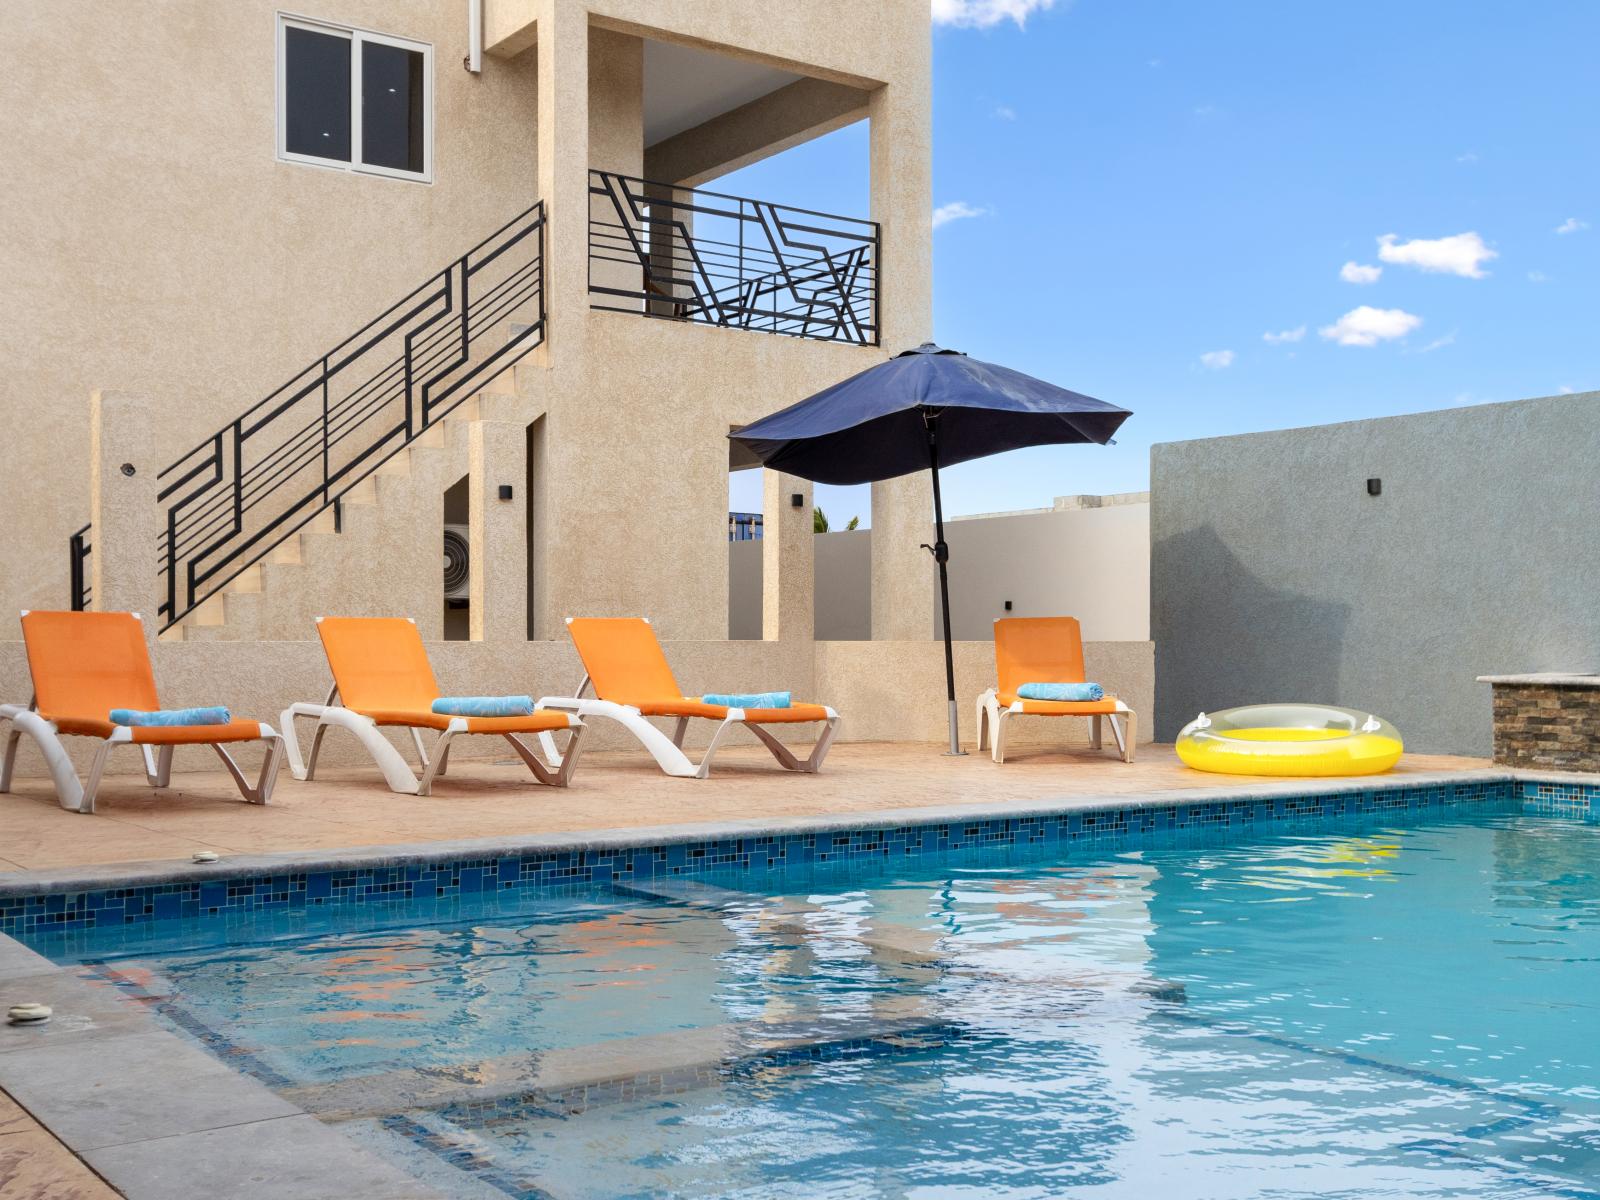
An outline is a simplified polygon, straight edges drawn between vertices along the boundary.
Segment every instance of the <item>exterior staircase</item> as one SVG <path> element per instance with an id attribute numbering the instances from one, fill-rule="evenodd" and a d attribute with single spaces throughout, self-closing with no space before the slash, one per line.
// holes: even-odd
<path id="1" fill-rule="evenodd" d="M 426 636 L 441 636 L 444 491 L 470 473 L 471 429 L 476 421 L 531 421 L 533 381 L 518 379 L 519 363 L 544 340 L 543 206 L 535 203 L 160 472 L 161 566 L 154 584 L 163 640 L 300 640 L 312 637 L 317 615 L 415 612 Z M 93 542 L 87 526 L 72 537 L 73 608 L 87 606 L 84 562 Z"/>
<path id="2" fill-rule="evenodd" d="M 536 403 L 516 379 L 528 366 L 513 366 L 441 419 L 343 495 L 339 507 L 325 510 L 161 634 L 163 641 L 305 640 L 315 637 L 314 622 L 318 616 L 415 614 L 426 638 L 442 636 L 441 559 L 444 491 L 469 473 L 471 426 L 481 420 L 529 423 Z"/>

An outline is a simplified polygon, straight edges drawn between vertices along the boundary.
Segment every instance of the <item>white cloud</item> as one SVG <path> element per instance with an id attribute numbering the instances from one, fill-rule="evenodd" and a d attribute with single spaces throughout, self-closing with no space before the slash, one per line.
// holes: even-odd
<path id="1" fill-rule="evenodd" d="M 1354 284 L 1365 285 L 1377 282 L 1382 274 L 1382 268 L 1377 266 L 1359 264 L 1354 261 L 1347 261 L 1340 270 L 1340 277 L 1343 281 Z"/>
<path id="2" fill-rule="evenodd" d="M 1575 389 L 1569 385 L 1561 385 L 1558 389 L 1558 394 L 1564 395 L 1573 394 L 1575 393 Z"/>
<path id="3" fill-rule="evenodd" d="M 1276 332 L 1267 332 L 1262 335 L 1262 340 L 1269 344 L 1293 343 L 1301 341 L 1307 332 L 1305 324 L 1295 328 Z"/>
<path id="4" fill-rule="evenodd" d="M 987 215 L 988 210 L 962 201 L 954 201 L 934 208 L 932 215 L 932 227 L 936 229 L 943 225 L 956 220 L 974 218 Z"/>
<path id="5" fill-rule="evenodd" d="M 1568 217 L 1563 223 L 1555 228 L 1554 232 L 1559 235 L 1565 235 L 1581 231 L 1589 228 L 1589 223 L 1576 217 Z"/>
<path id="6" fill-rule="evenodd" d="M 1201 353 L 1200 358 L 1201 364 L 1208 369 L 1215 370 L 1227 369 L 1235 360 L 1235 352 L 1229 349 Z"/>
<path id="7" fill-rule="evenodd" d="M 1399 309 L 1381 309 L 1362 305 L 1345 314 L 1334 323 L 1319 330 L 1319 336 L 1345 346 L 1371 347 L 1382 341 L 1404 337 L 1422 324 L 1422 318 Z"/>
<path id="8" fill-rule="evenodd" d="M 1386 234 L 1378 239 L 1380 259 L 1385 262 L 1413 266 L 1425 272 L 1448 273 L 1470 278 L 1484 278 L 1483 263 L 1498 257 L 1498 252 L 1488 248 L 1476 232 L 1469 232 L 1436 239 L 1415 239 L 1400 243 L 1396 234 Z"/>
<path id="9" fill-rule="evenodd" d="M 935 24 L 966 28 L 987 29 L 1006 20 L 1012 20 L 1019 29 L 1024 27 L 1027 20 L 1032 14 L 1052 8 L 1056 0 L 931 0 L 932 19 Z"/>
<path id="10" fill-rule="evenodd" d="M 1544 272 L 1537 270 L 1532 270 L 1527 273 L 1527 281 L 1537 284 L 1548 282 L 1549 278 Z"/>
<path id="11" fill-rule="evenodd" d="M 1476 152 L 1468 151 L 1457 156 L 1455 161 L 1459 164 L 1469 165 L 1477 163 L 1479 159 Z"/>
<path id="12" fill-rule="evenodd" d="M 1429 343 L 1421 348 L 1420 353 L 1428 353 L 1455 343 L 1457 336 L 1457 330 L 1451 332 Z"/>
<path id="13" fill-rule="evenodd" d="M 1016 110 L 1010 106 L 1001 104 L 995 107 L 992 114 L 997 118 L 1008 121 L 1015 121 L 1017 118 Z"/>

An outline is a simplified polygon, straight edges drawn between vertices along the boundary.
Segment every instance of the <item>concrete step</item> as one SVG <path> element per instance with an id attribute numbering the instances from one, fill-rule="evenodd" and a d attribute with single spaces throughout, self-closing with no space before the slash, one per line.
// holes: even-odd
<path id="1" fill-rule="evenodd" d="M 261 589 L 261 564 L 257 563 L 242 572 L 227 584 L 225 590 L 225 594 L 238 594 L 259 593 Z"/>
<path id="2" fill-rule="evenodd" d="M 302 551 L 299 533 L 290 536 L 268 553 L 263 560 L 263 564 L 278 565 L 299 565 L 302 561 Z"/>
<path id="3" fill-rule="evenodd" d="M 373 504 L 377 502 L 375 475 L 370 475 L 353 486 L 343 495 L 342 502 L 346 508 Z"/>
<path id="4" fill-rule="evenodd" d="M 184 617 L 182 623 L 190 627 L 197 627 L 219 626 L 225 624 L 226 618 L 223 596 L 218 594 L 209 597 Z"/>
<path id="5" fill-rule="evenodd" d="M 412 472 L 411 450 L 407 448 L 396 454 L 375 469 L 374 475 L 406 478 L 410 476 Z"/>

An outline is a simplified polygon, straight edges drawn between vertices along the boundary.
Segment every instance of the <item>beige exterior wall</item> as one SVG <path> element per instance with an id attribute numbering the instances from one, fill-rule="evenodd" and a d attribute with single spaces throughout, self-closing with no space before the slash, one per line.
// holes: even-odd
<path id="1" fill-rule="evenodd" d="M 154 651 L 165 703 L 220 703 L 272 722 L 286 703 L 323 696 L 328 679 L 311 620 L 320 613 L 408 612 L 431 639 L 441 635 L 437 561 L 444 489 L 467 476 L 475 571 L 470 641 L 430 645 L 445 692 L 569 691 L 581 672 L 560 623 L 565 615 L 650 614 L 687 691 L 783 688 L 836 705 L 848 738 L 937 738 L 943 723 L 925 555 L 931 517 L 927 480 L 917 475 L 873 488 L 881 550 L 872 565 L 875 643 L 814 643 L 810 510 L 785 508 L 793 481 L 771 480 L 760 641 L 728 641 L 727 432 L 927 338 L 931 325 L 929 43 L 927 0 L 790 0 L 487 0 L 487 56 L 481 77 L 464 72 L 466 13 L 454 0 L 319 0 L 300 14 L 433 44 L 434 182 L 423 184 L 275 161 L 275 6 L 265 0 L 159 0 L 132 10 L 108 0 L 17 7 L 0 48 L 0 147 L 12 169 L 1 203 L 0 279 L 5 279 L 0 412 L 12 434 L 7 466 L 21 504 L 0 540 L 0 608 L 63 606 L 67 593 L 65 539 L 90 514 L 90 393 L 137 398 L 149 424 L 133 438 L 125 404 L 105 408 L 95 462 L 115 464 L 120 443 L 174 459 L 537 198 L 545 202 L 546 343 L 352 494 L 341 534 L 320 521 Z M 818 80 L 673 137 L 673 159 L 698 182 L 860 115 L 872 120 L 870 214 L 881 225 L 881 346 L 860 348 L 589 309 L 588 169 L 643 171 L 643 37 L 678 41 Z M 142 570 L 137 543 L 155 527 L 148 512 L 121 523 L 102 515 L 107 594 L 132 607 Z M 1140 708 L 1150 687 L 1147 643 L 1095 649 L 1092 669 Z M 20 643 L 0 641 L 0 696 L 23 698 L 29 688 Z M 961 646 L 962 692 L 987 684 L 987 646 Z M 500 508 L 499 483 L 521 485 L 514 508 Z M 335 740 L 331 761 L 355 761 L 353 746 Z M 460 753 L 500 754 L 490 739 Z M 116 505 L 113 478 L 99 504 Z M 29 747 L 20 770 L 39 770 Z"/>
<path id="2" fill-rule="evenodd" d="M 13 505 L 0 549 L 0 637 L 16 637 L 15 610 L 66 606 L 66 537 L 89 519 L 89 397 L 96 389 L 146 393 L 156 401 L 158 442 L 172 461 L 536 199 L 536 64 L 531 56 L 494 65 L 477 77 L 460 68 L 467 37 L 464 5 L 443 0 L 317 0 L 280 6 L 295 13 L 433 44 L 434 167 L 431 185 L 276 161 L 276 10 L 271 0 L 152 0 L 133 6 L 113 0 L 74 0 L 69 4 L 9 4 L 0 45 L 0 154 L 8 167 L 0 198 L 0 362 L 0 421 L 8 431 L 5 473 Z"/>

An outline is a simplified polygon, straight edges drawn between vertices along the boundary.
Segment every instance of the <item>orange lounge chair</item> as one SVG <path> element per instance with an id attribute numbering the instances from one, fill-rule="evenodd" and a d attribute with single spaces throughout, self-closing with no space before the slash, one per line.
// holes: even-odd
<path id="1" fill-rule="evenodd" d="M 572 697 L 541 697 L 537 706 L 574 712 L 584 717 L 603 716 L 622 724 L 640 741 L 667 775 L 706 778 L 714 755 L 728 731 L 735 726 L 747 727 L 786 769 L 811 773 L 818 772 L 836 734 L 839 717 L 830 707 L 801 703 L 785 709 L 741 709 L 709 704 L 682 695 L 649 620 L 641 618 L 568 618 L 566 623 L 587 673 Z M 807 759 L 801 760 L 764 725 L 824 722 L 824 729 Z M 681 748 L 690 718 L 721 721 L 699 765 L 693 764 Z M 677 718 L 671 738 L 648 720 L 651 716 Z M 592 684 L 596 698 L 583 696 Z"/>
<path id="2" fill-rule="evenodd" d="M 27 705 L 0 705 L 0 721 L 12 721 L 0 767 L 0 792 L 9 792 L 18 743 L 23 732 L 31 735 L 43 753 L 63 809 L 92 814 L 109 751 L 121 745 L 138 745 L 144 757 L 146 779 L 153 788 L 169 784 L 174 749 L 180 745 L 208 745 L 218 754 L 247 802 L 265 804 L 270 800 L 283 747 L 282 737 L 269 725 L 252 721 L 186 726 L 126 726 L 113 724 L 108 717 L 114 707 L 150 711 L 161 709 L 141 617 L 136 613 L 23 611 L 21 624 L 35 696 Z M 252 788 L 224 744 L 261 740 L 269 744 L 257 783 Z M 85 784 L 80 782 L 60 737 L 79 736 L 101 739 Z"/>
<path id="3" fill-rule="evenodd" d="M 317 620 L 317 627 L 334 680 L 325 704 L 297 703 L 284 710 L 281 719 L 292 774 L 299 780 L 312 780 L 323 738 L 330 727 L 352 732 L 372 756 L 393 792 L 429 796 L 434 779 L 446 773 L 451 739 L 460 734 L 503 735 L 541 784 L 566 787 L 577 761 L 582 722 L 558 711 L 508 717 L 459 717 L 433 713 L 432 705 L 441 695 L 416 624 L 408 618 L 327 618 Z M 564 754 L 548 765 L 517 734 L 538 734 L 544 736 L 563 729 L 572 732 Z M 420 779 L 379 729 L 384 726 L 409 728 L 422 768 Z M 309 761 L 302 764 L 294 721 L 298 716 L 317 720 Z M 424 729 L 440 732 L 431 756 L 421 736 Z"/>
<path id="4" fill-rule="evenodd" d="M 992 737 L 994 762 L 1004 763 L 1006 723 L 1017 715 L 1089 718 L 1091 748 L 1100 749 L 1102 744 L 1102 719 L 1108 719 L 1123 761 L 1134 762 L 1136 716 L 1124 703 L 1110 694 L 1098 702 L 1066 702 L 1023 700 L 1016 690 L 1028 682 L 1085 682 L 1085 672 L 1080 624 L 1074 617 L 1007 618 L 994 621 L 994 636 L 998 685 L 982 694 L 976 702 L 980 752 Z"/>

